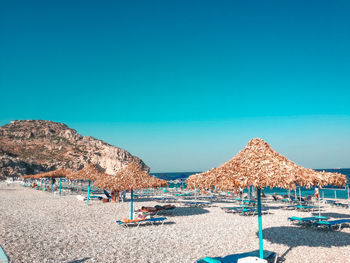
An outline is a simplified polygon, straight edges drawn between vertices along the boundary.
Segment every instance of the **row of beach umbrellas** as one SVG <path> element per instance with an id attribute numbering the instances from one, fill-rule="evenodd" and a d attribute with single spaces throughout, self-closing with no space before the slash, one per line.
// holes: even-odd
<path id="1" fill-rule="evenodd" d="M 60 194 L 61 192 L 61 178 L 64 177 L 71 180 L 88 180 L 87 205 L 89 204 L 89 200 L 91 188 L 91 183 L 102 189 L 109 189 L 113 191 L 131 190 L 131 207 L 130 218 L 133 219 L 133 191 L 139 189 L 152 188 L 168 186 L 168 182 L 164 180 L 151 176 L 148 172 L 144 171 L 140 165 L 135 163 L 131 163 L 122 169 L 113 176 L 100 171 L 96 166 L 90 163 L 82 169 L 76 172 L 68 170 L 60 169 L 44 173 L 33 175 L 27 175 L 23 177 L 26 179 L 30 178 L 34 179 L 51 178 L 51 183 L 53 183 L 53 178 L 60 178 Z M 52 184 L 50 189 L 53 189 Z"/>
<path id="2" fill-rule="evenodd" d="M 298 186 L 309 188 L 313 186 L 317 186 L 321 187 L 327 185 L 343 186 L 346 182 L 346 176 L 338 173 L 320 172 L 297 165 L 272 149 L 269 144 L 259 138 L 255 138 L 250 141 L 243 150 L 238 153 L 235 157 L 222 165 L 205 172 L 193 175 L 186 180 L 188 189 L 198 189 L 205 191 L 213 189 L 221 191 L 231 191 L 236 193 L 245 188 L 253 186 L 257 189 L 259 236 L 259 255 L 263 259 L 263 244 L 262 227 L 261 204 L 261 189 L 268 187 L 278 187 L 288 189 L 294 189 Z M 156 178 L 143 171 L 141 166 L 135 163 L 131 163 L 114 175 L 109 175 L 98 170 L 94 165 L 90 164 L 78 172 L 73 172 L 65 170 L 59 170 L 32 176 L 35 178 L 64 177 L 74 180 L 89 180 L 87 199 L 88 204 L 90 188 L 90 182 L 94 182 L 94 185 L 103 189 L 108 189 L 116 191 L 131 190 L 131 213 L 130 217 L 132 220 L 133 214 L 133 191 L 138 189 L 162 187 L 168 185 L 167 181 Z"/>

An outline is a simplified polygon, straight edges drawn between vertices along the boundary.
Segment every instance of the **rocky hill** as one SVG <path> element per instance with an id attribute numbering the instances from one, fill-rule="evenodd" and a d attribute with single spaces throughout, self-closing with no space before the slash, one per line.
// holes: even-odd
<path id="1" fill-rule="evenodd" d="M 78 134 L 76 130 L 69 128 L 66 124 L 49 121 L 37 120 L 24 120 L 22 121 L 13 121 L 9 124 L 0 127 L 0 177 L 17 176 L 27 174 L 34 174 L 54 170 L 60 168 L 66 168 L 76 170 L 83 168 L 88 163 L 93 163 L 107 173 L 112 175 L 123 167 L 132 162 L 136 162 L 142 165 L 145 170 L 149 171 L 149 167 L 140 159 L 132 155 L 125 150 L 118 148 L 107 143 L 89 136 L 83 136 Z"/>

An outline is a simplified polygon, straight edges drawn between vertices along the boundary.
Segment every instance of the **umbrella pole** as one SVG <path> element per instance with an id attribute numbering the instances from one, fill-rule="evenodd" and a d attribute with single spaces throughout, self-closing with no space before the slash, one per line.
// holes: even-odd
<path id="1" fill-rule="evenodd" d="M 261 202 L 261 189 L 259 188 L 257 188 L 258 213 L 258 217 L 259 233 L 259 255 L 262 260 L 264 258 L 263 247 L 263 241 L 262 224 L 262 219 Z"/>
<path id="2" fill-rule="evenodd" d="M 130 219 L 133 220 L 133 188 L 131 191 L 131 196 L 130 207 L 131 205 L 130 210 Z"/>
<path id="3" fill-rule="evenodd" d="M 60 178 L 59 191 L 59 195 L 61 196 L 62 180 L 62 178 Z"/>
<path id="4" fill-rule="evenodd" d="M 319 221 L 321 217 L 320 212 L 320 205 L 321 207 L 320 200 L 320 192 L 318 196 L 318 202 L 319 200 L 318 204 L 319 202 Z"/>
<path id="5" fill-rule="evenodd" d="M 53 192 L 53 179 L 51 179 L 51 192 Z"/>
<path id="6" fill-rule="evenodd" d="M 88 180 L 88 186 L 87 199 L 87 207 L 89 203 L 90 187 L 90 180 Z"/>
<path id="7" fill-rule="evenodd" d="M 41 180 L 41 191 L 43 188 L 43 180 Z"/>
<path id="8" fill-rule="evenodd" d="M 45 187 L 44 191 L 46 191 L 46 187 L 47 181 L 45 178 Z"/>

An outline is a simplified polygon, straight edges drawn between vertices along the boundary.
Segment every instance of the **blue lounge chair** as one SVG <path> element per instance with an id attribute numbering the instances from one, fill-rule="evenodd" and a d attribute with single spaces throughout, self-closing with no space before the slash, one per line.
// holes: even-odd
<path id="1" fill-rule="evenodd" d="M 154 225 L 158 223 L 161 223 L 162 226 L 167 218 L 165 217 L 159 217 L 157 218 L 142 219 L 128 220 L 118 220 L 115 222 L 119 225 L 118 226 L 126 227 L 133 226 L 139 227 L 142 224 L 149 224 Z"/>
<path id="2" fill-rule="evenodd" d="M 259 252 L 257 249 L 256 251 L 244 253 L 229 255 L 225 257 L 216 257 L 214 258 L 210 257 L 206 257 L 197 261 L 197 263 L 237 263 L 239 259 L 241 259 L 247 257 L 259 257 Z M 270 263 L 273 259 L 273 263 L 277 261 L 277 254 L 274 252 L 268 251 L 264 251 L 264 259 L 268 260 Z"/>
<path id="3" fill-rule="evenodd" d="M 2 263 L 6 263 L 10 262 L 8 260 L 8 258 L 3 250 L 1 246 L 0 247 L 0 262 Z"/>
<path id="4" fill-rule="evenodd" d="M 104 193 L 108 199 L 109 201 L 111 199 L 111 195 L 105 190 L 103 190 Z"/>
<path id="5" fill-rule="evenodd" d="M 101 200 L 104 198 L 101 196 L 93 196 L 95 195 L 91 196 L 90 195 L 89 199 L 96 199 Z"/>
<path id="6" fill-rule="evenodd" d="M 333 205 L 331 204 L 336 203 L 336 201 L 334 200 L 325 200 L 325 202 L 330 204 Z"/>
<path id="7" fill-rule="evenodd" d="M 229 213 L 242 212 L 242 211 L 244 207 L 222 207 L 223 210 L 227 213 Z"/>
<path id="8" fill-rule="evenodd" d="M 332 227 L 339 226 L 338 230 L 340 231 L 343 224 L 350 224 L 350 219 L 337 219 L 339 220 L 325 221 L 319 221 L 314 223 L 313 226 L 316 227 L 321 227 L 325 228 L 332 229 Z"/>
<path id="9" fill-rule="evenodd" d="M 287 219 L 294 223 L 297 222 L 298 225 L 306 224 L 311 224 L 317 221 L 323 220 L 328 220 L 328 217 L 322 216 L 304 217 L 298 217 L 292 216 Z"/>
<path id="10" fill-rule="evenodd" d="M 334 206 L 346 208 L 349 208 L 350 206 L 350 204 L 338 202 L 335 202 L 331 205 Z"/>
<path id="11" fill-rule="evenodd" d="M 241 211 L 241 215 L 253 215 L 253 216 L 258 213 L 258 208 L 254 208 L 256 207 L 252 208 L 243 208 Z M 262 213 L 270 213 L 268 208 L 261 208 Z"/>
<path id="12" fill-rule="evenodd" d="M 302 205 L 298 205 L 297 204 L 296 209 L 303 211 L 308 211 L 312 210 L 312 211 L 318 207 L 316 206 L 310 206 Z"/>
<path id="13" fill-rule="evenodd" d="M 206 207 L 211 205 L 211 202 L 205 201 L 198 202 L 194 201 L 183 201 L 184 205 L 191 207 Z"/>

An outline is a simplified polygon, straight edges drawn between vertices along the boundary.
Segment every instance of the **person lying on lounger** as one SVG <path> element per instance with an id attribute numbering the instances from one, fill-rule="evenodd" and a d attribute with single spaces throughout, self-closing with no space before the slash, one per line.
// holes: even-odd
<path id="1" fill-rule="evenodd" d="M 283 196 L 277 195 L 276 191 L 273 195 L 274 199 L 277 200 L 282 200 L 283 198 Z"/>

